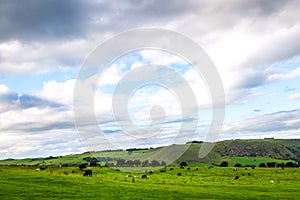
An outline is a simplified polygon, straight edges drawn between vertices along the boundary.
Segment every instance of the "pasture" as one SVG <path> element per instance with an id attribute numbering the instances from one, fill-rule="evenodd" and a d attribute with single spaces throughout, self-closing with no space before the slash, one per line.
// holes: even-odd
<path id="1" fill-rule="evenodd" d="M 160 170 L 153 171 L 153 174 L 147 173 L 147 177 L 141 178 L 145 173 L 129 173 L 106 167 L 94 167 L 90 168 L 93 172 L 93 176 L 83 176 L 84 171 L 82 171 L 77 167 L 49 167 L 44 170 L 36 170 L 36 167 L 0 166 L 0 199 L 35 199 L 39 198 L 46 199 L 271 199 L 299 199 L 300 179 L 300 168 L 256 168 L 254 169 L 242 167 L 234 171 L 232 167 L 225 168 L 217 167 L 210 168 L 206 167 L 193 167 L 182 169 L 174 166 L 172 171 L 170 167 L 166 167 L 166 172 L 160 172 Z M 237 180 L 233 179 L 238 176 Z M 181 176 L 177 175 L 181 172 Z"/>

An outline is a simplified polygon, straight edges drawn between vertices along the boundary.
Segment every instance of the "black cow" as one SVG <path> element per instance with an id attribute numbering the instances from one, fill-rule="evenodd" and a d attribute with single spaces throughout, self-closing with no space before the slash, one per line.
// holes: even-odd
<path id="1" fill-rule="evenodd" d="M 240 178 L 239 176 L 235 176 L 234 180 L 236 180 Z"/>
<path id="2" fill-rule="evenodd" d="M 179 173 L 176 175 L 180 176 L 183 174 Z"/>
<path id="3" fill-rule="evenodd" d="M 144 175 L 143 174 L 141 178 L 143 179 L 146 179 L 147 177 L 147 175 L 145 174 Z"/>
<path id="4" fill-rule="evenodd" d="M 85 176 L 92 176 L 92 170 L 88 169 L 90 170 L 85 170 L 84 174 L 82 175 Z"/>

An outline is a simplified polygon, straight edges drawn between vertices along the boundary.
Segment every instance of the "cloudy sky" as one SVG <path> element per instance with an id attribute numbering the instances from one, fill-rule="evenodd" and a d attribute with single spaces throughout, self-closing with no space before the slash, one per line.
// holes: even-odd
<path id="1" fill-rule="evenodd" d="M 101 43 L 119 33 L 136 28 L 151 27 L 163 28 L 178 32 L 192 39 L 202 47 L 213 61 L 221 77 L 225 91 L 226 107 L 226 116 L 219 140 L 238 138 L 262 138 L 266 137 L 285 138 L 300 138 L 300 25 L 299 0 L 257 0 L 227 1 L 191 0 L 185 1 L 169 0 L 157 1 L 151 0 L 105 1 L 101 0 L 83 1 L 40 1 L 36 0 L 16 1 L 0 0 L 0 155 L 0 159 L 12 157 L 17 158 L 67 154 L 87 151 L 85 145 L 90 141 L 96 142 L 103 149 L 107 148 L 106 143 L 102 143 L 93 129 L 86 128 L 87 133 L 78 133 L 73 114 L 73 89 L 82 65 L 90 53 Z M 109 147 L 123 148 L 141 146 L 157 146 L 175 143 L 183 143 L 192 139 L 204 140 L 211 120 L 210 97 L 204 82 L 187 63 L 175 55 L 157 50 L 141 50 L 124 56 L 113 63 L 102 77 L 95 92 L 95 114 L 100 128 L 104 130 L 105 136 L 113 145 Z M 192 123 L 195 119 L 182 117 L 182 108 L 172 91 L 155 85 L 140 88 L 133 93 L 128 104 L 129 115 L 135 125 L 142 128 L 143 132 L 135 130 L 125 135 L 112 114 L 112 94 L 118 83 L 127 73 L 146 64 L 166 65 L 178 72 L 191 86 L 197 99 L 199 112 L 197 134 L 187 131 L 178 135 L 178 130 L 182 123 Z M 160 112 L 163 107 L 166 117 L 159 132 L 153 133 L 150 124 L 149 112 L 152 106 Z"/>

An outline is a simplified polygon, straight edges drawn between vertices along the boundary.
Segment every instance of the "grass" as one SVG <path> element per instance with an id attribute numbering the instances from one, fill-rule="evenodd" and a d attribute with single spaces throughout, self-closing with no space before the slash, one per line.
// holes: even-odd
<path id="1" fill-rule="evenodd" d="M 273 168 L 259 168 L 251 169 L 239 168 L 236 172 L 231 168 L 224 168 L 216 167 L 209 169 L 206 167 L 198 167 L 198 171 L 194 166 L 189 170 L 176 167 L 171 171 L 169 167 L 165 172 L 155 171 L 145 179 L 141 178 L 142 174 L 124 172 L 109 168 L 92 168 L 93 172 L 93 177 L 82 177 L 82 171 L 74 167 L 59 168 L 49 167 L 45 170 L 41 171 L 36 171 L 34 167 L 22 167 L 0 166 L 0 199 L 88 199 L 200 199 L 274 199 L 295 199 L 299 198 L 300 181 L 300 168 L 287 168 L 283 169 Z M 233 180 L 236 175 L 239 175 L 241 179 Z M 176 176 L 180 172 L 183 176 Z M 131 182 L 135 175 L 135 182 Z"/>

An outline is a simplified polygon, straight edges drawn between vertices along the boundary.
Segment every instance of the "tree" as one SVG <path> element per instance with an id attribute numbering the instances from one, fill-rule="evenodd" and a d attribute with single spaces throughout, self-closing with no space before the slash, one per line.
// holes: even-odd
<path id="1" fill-rule="evenodd" d="M 267 167 L 265 163 L 261 163 L 260 162 L 259 167 Z"/>
<path id="2" fill-rule="evenodd" d="M 97 166 L 97 161 L 94 160 L 90 162 L 90 166 Z"/>
<path id="3" fill-rule="evenodd" d="M 227 161 L 223 161 L 220 165 L 220 167 L 228 167 L 228 162 Z"/>
<path id="4" fill-rule="evenodd" d="M 132 167 L 134 166 L 134 161 L 130 160 L 127 160 L 126 163 L 127 166 Z"/>
<path id="5" fill-rule="evenodd" d="M 270 167 L 275 167 L 276 166 L 276 162 L 267 162 L 267 166 Z"/>
<path id="6" fill-rule="evenodd" d="M 285 165 L 287 167 L 296 167 L 297 165 L 293 162 L 286 162 Z"/>
<path id="7" fill-rule="evenodd" d="M 145 167 L 145 166 L 149 166 L 149 162 L 150 161 L 146 160 L 142 162 L 142 166 Z"/>
<path id="8" fill-rule="evenodd" d="M 236 163 L 234 167 L 241 167 L 243 166 L 239 163 Z"/>
<path id="9" fill-rule="evenodd" d="M 179 165 L 184 167 L 187 166 L 187 163 L 183 161 L 184 162 L 179 163 L 181 164 Z"/>
<path id="10" fill-rule="evenodd" d="M 85 163 L 79 165 L 79 169 L 82 170 L 85 168 L 87 168 L 87 164 Z"/>
<path id="11" fill-rule="evenodd" d="M 117 162 L 117 166 L 125 166 L 125 162 L 127 162 L 123 159 L 119 159 Z"/>
<path id="12" fill-rule="evenodd" d="M 161 166 L 167 166 L 167 163 L 164 161 L 162 161 L 161 164 Z"/>
<path id="13" fill-rule="evenodd" d="M 151 165 L 151 166 L 156 167 L 156 166 L 160 166 L 160 163 L 156 160 L 152 160 Z"/>
<path id="14" fill-rule="evenodd" d="M 133 161 L 135 166 L 137 167 L 141 165 L 141 161 L 139 160 L 135 160 Z"/>

